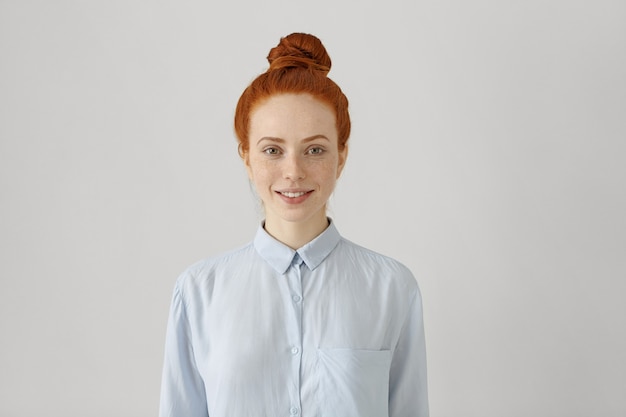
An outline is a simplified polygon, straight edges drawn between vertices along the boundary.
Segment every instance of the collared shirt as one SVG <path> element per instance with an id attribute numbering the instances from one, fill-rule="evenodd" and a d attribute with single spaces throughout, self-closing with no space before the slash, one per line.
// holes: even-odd
<path id="1" fill-rule="evenodd" d="M 412 273 L 399 262 L 361 247 L 341 237 L 332 221 L 330 226 L 319 236 L 298 250 L 293 250 L 273 238 L 260 226 L 253 242 L 238 250 L 193 265 L 180 276 L 174 289 L 167 331 L 160 408 L 160 417 L 428 417 L 425 345 L 420 292 Z"/>

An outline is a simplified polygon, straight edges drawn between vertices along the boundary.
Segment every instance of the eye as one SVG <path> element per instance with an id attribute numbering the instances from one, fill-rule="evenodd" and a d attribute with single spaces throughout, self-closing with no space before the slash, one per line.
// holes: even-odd
<path id="1" fill-rule="evenodd" d="M 319 155 L 323 153 L 324 151 L 325 150 L 321 147 L 313 147 L 308 150 L 308 154 L 313 155 Z"/>
<path id="2" fill-rule="evenodd" d="M 281 152 L 280 151 L 278 148 L 274 147 L 268 147 L 264 149 L 263 152 L 268 155 L 277 155 Z"/>

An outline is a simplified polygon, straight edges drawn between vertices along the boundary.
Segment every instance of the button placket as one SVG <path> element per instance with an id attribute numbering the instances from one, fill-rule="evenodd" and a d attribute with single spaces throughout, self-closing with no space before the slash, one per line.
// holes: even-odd
<path id="1" fill-rule="evenodd" d="M 302 356 L 301 354 L 302 334 L 302 282 L 301 269 L 304 265 L 298 253 L 296 253 L 287 274 L 288 285 L 291 297 L 291 303 L 297 328 L 295 332 L 290 332 L 291 338 L 289 341 L 291 345 L 289 351 L 292 357 L 292 377 L 296 388 L 294 393 L 292 393 L 291 404 L 289 411 L 291 416 L 296 416 L 300 414 L 300 406 L 301 402 L 300 395 L 301 384 L 300 377 L 300 372 Z"/>

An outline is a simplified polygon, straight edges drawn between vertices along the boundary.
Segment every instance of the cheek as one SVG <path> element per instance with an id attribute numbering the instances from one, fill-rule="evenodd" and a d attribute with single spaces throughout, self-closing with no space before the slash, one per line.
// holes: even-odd
<path id="1" fill-rule="evenodd" d="M 265 162 L 253 161 L 248 165 L 248 173 L 250 178 L 255 185 L 262 185 L 267 183 L 273 178 L 274 174 L 274 170 L 271 165 Z"/>
<path id="2" fill-rule="evenodd" d="M 318 181 L 327 184 L 333 184 L 336 180 L 338 176 L 338 172 L 337 161 L 331 160 L 321 162 L 312 168 L 311 171 Z"/>
<path id="3" fill-rule="evenodd" d="M 338 162 L 337 158 L 329 158 L 322 161 L 319 161 L 319 166 L 318 170 L 328 176 L 335 176 L 337 172 L 338 168 Z"/>

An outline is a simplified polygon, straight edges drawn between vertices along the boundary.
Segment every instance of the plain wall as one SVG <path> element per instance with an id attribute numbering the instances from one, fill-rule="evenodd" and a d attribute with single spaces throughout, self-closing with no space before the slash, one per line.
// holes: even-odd
<path id="1" fill-rule="evenodd" d="M 622 1 L 465 1 L 313 2 L 268 0 L 260 2 L 3 0 L 0 9 L 0 416 L 154 416 L 157 412 L 166 318 L 175 278 L 188 264 L 247 243 L 253 236 L 261 217 L 236 150 L 231 118 L 240 92 L 267 64 L 265 57 L 281 36 L 297 30 L 317 34 L 326 45 L 334 64 L 330 74 L 350 98 L 353 126 L 348 163 L 331 204 L 330 213 L 344 237 L 404 262 L 415 273 L 424 297 L 432 417 L 575 416 L 623 417 L 626 413 L 626 31 L 626 4 Z"/>

